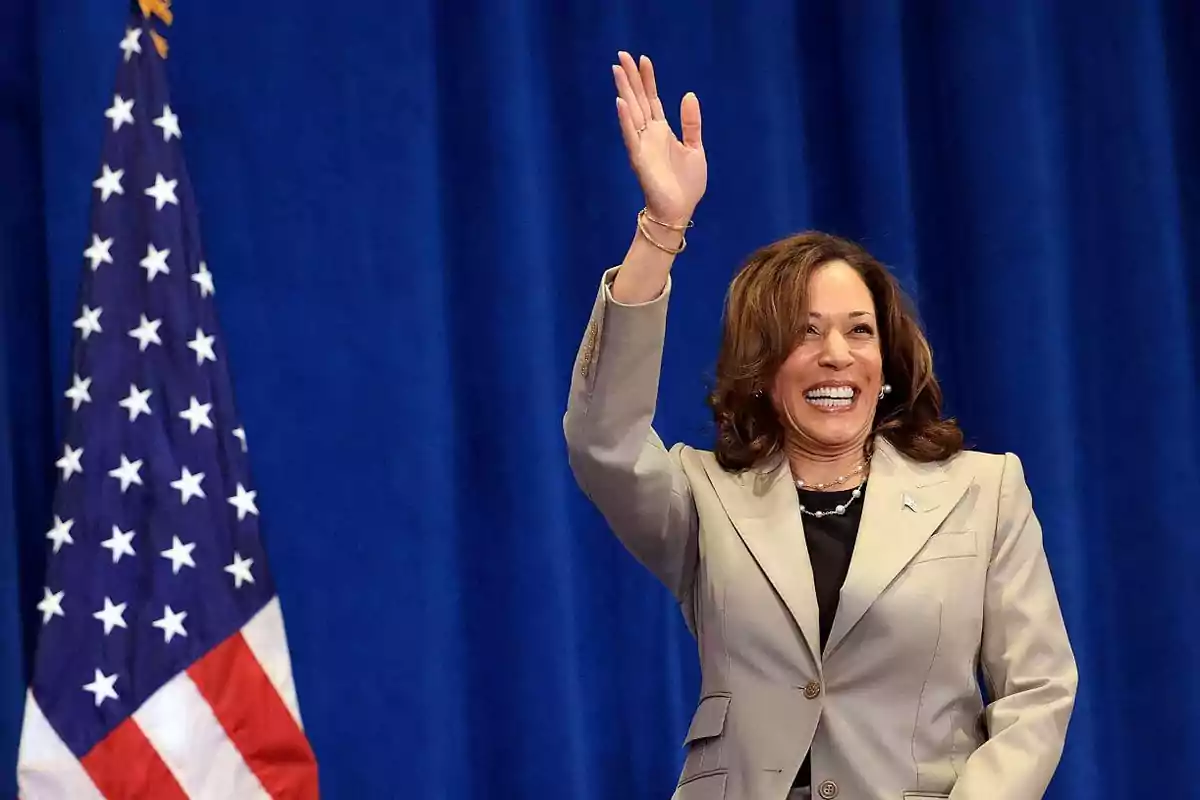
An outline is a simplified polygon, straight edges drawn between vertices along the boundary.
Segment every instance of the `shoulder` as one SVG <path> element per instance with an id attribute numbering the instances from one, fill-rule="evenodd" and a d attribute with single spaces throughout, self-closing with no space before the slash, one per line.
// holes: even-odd
<path id="1" fill-rule="evenodd" d="M 984 452 L 967 450 L 941 463 L 944 470 L 976 491 L 984 509 L 995 516 L 995 528 L 1000 538 L 1006 538 L 1014 531 L 1024 530 L 1033 512 L 1033 498 L 1020 457 L 1012 452 Z"/>
<path id="2" fill-rule="evenodd" d="M 993 452 L 974 450 L 963 450 L 949 458 L 936 462 L 932 465 L 951 476 L 965 479 L 987 486 L 999 487 L 1015 482 L 1024 483 L 1024 468 L 1020 459 L 1013 451 Z"/>

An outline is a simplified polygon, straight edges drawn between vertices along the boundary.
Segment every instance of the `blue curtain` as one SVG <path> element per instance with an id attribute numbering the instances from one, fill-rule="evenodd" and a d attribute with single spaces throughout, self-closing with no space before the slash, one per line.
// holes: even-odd
<path id="1" fill-rule="evenodd" d="M 713 367 L 723 291 L 741 256 L 769 239 L 814 226 L 858 239 L 893 266 L 920 304 L 952 410 L 977 448 L 1016 451 L 1025 463 L 1081 670 L 1080 697 L 1052 797 L 1188 797 L 1200 743 L 1199 519 L 1191 498 L 1200 480 L 1200 6 L 1190 0 L 738 2 L 433 2 L 264 0 L 250 4 L 176 2 L 169 70 L 259 489 L 264 534 L 288 623 L 300 700 L 328 798 L 666 798 L 672 791 L 698 680 L 693 644 L 667 594 L 616 543 L 569 478 L 560 428 L 571 366 L 601 271 L 622 258 L 641 202 L 617 133 L 610 66 L 619 47 L 652 55 L 671 119 L 685 90 L 700 95 L 711 177 L 687 251 L 677 263 L 657 426 L 666 439 L 707 446 L 713 433 L 702 400 Z M 11 796 L 25 680 L 32 653 L 82 251 L 88 242 L 88 206 L 126 11 L 123 1 L 29 0 L 0 7 L 0 795 Z"/>

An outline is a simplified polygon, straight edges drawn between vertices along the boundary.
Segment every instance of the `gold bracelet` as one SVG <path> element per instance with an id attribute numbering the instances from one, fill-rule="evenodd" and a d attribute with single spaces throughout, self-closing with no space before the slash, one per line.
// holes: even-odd
<path id="1" fill-rule="evenodd" d="M 653 223 L 665 228 L 676 231 L 682 231 L 694 226 L 694 222 L 690 220 L 684 225 L 674 225 L 660 221 L 649 215 L 648 208 L 644 207 L 638 214 Z"/>
<path id="2" fill-rule="evenodd" d="M 671 248 L 655 240 L 646 229 L 643 219 L 643 214 L 639 213 L 637 220 L 637 227 L 642 236 L 654 246 L 663 251 L 672 255 L 676 255 L 682 252 L 686 249 L 687 243 L 685 236 L 681 236 L 681 242 L 678 248 Z"/>

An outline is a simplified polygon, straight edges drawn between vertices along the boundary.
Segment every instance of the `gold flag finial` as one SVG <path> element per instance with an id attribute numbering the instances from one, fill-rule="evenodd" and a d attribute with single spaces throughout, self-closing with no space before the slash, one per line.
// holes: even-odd
<path id="1" fill-rule="evenodd" d="M 170 9 L 170 0 L 138 0 L 139 5 L 145 18 L 149 19 L 152 15 L 159 17 L 166 25 L 171 25 L 173 21 L 173 15 Z"/>
<path id="2" fill-rule="evenodd" d="M 166 39 L 160 35 L 157 31 L 151 30 L 150 33 L 151 38 L 154 45 L 161 58 L 167 58 L 168 52 L 168 44 Z"/>
<path id="3" fill-rule="evenodd" d="M 148 19 L 153 16 L 158 18 L 169 26 L 173 21 L 173 14 L 170 9 L 170 0 L 137 0 L 144 17 Z M 157 51 L 162 58 L 166 59 L 168 51 L 168 41 L 156 31 L 151 28 L 150 36 Z"/>

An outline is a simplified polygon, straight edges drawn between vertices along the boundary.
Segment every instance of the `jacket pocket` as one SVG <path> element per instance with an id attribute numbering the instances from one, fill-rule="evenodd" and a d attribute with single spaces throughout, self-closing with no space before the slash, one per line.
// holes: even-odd
<path id="1" fill-rule="evenodd" d="M 699 703 L 693 717 L 684 741 L 685 745 L 708 738 L 719 736 L 723 731 L 731 696 L 725 693 L 715 693 L 704 696 Z"/>
<path id="2" fill-rule="evenodd" d="M 727 767 L 723 751 L 723 737 L 731 696 L 725 692 L 705 695 L 699 702 L 684 741 L 687 753 L 679 781 L 680 788 L 693 781 L 697 781 L 719 771 L 722 775 Z M 707 794 L 696 794 L 697 798 L 707 797 Z M 722 779 L 721 794 L 715 796 L 723 796 L 724 788 Z M 689 799 L 694 795 L 683 795 Z"/>
<path id="3" fill-rule="evenodd" d="M 701 774 L 680 783 L 672 796 L 672 800 L 725 800 L 727 776 L 724 770 L 719 772 Z"/>

